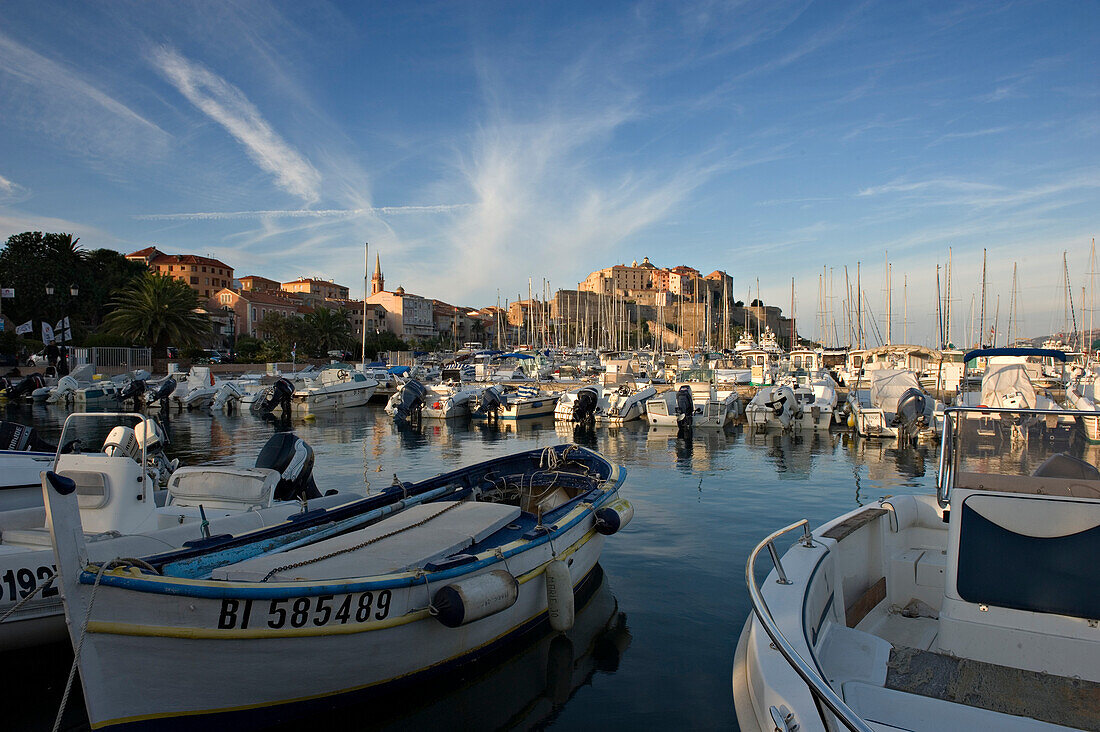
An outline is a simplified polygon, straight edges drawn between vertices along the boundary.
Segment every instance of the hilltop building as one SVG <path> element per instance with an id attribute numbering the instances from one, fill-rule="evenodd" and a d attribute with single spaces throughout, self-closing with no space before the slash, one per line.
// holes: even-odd
<path id="1" fill-rule="evenodd" d="M 314 306 L 323 305 L 325 300 L 347 300 L 350 296 L 349 288 L 338 284 L 331 280 L 301 277 L 296 280 L 282 283 L 280 289 L 298 297 Z"/>
<path id="2" fill-rule="evenodd" d="M 277 281 L 255 275 L 250 275 L 238 279 L 241 284 L 241 289 L 247 291 L 276 292 L 281 292 L 281 283 Z"/>

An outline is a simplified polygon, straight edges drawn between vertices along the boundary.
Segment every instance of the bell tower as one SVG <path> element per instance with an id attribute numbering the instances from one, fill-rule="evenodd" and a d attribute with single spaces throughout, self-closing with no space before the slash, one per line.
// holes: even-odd
<path id="1" fill-rule="evenodd" d="M 376 252 L 376 263 L 375 272 L 371 280 L 371 295 L 375 294 L 384 290 L 384 278 L 380 266 L 380 259 L 378 254 Z"/>

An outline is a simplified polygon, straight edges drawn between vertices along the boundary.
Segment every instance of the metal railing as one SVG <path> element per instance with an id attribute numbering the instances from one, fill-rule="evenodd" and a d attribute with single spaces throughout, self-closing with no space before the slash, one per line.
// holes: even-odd
<path id="1" fill-rule="evenodd" d="M 949 506 L 951 489 L 955 480 L 956 457 L 955 444 L 957 428 L 956 423 L 957 415 L 974 414 L 985 416 L 999 414 L 1068 417 L 1076 419 L 1082 416 L 1069 409 L 1030 409 L 978 406 L 980 407 L 950 407 L 944 410 L 943 424 L 937 481 L 937 502 L 942 509 Z"/>
<path id="2" fill-rule="evenodd" d="M 151 348 L 103 347 L 76 347 L 71 349 L 70 368 L 91 364 L 96 373 L 121 373 L 138 369 L 152 370 L 152 361 Z"/>
<path id="3" fill-rule="evenodd" d="M 804 531 L 800 539 L 801 545 L 807 547 L 815 546 L 806 518 L 771 534 L 755 547 L 748 558 L 746 566 L 746 579 L 754 614 L 776 648 L 807 685 L 825 729 L 831 728 L 825 711 L 826 707 L 850 732 L 874 732 L 844 701 L 798 652 L 786 638 L 775 622 L 756 582 L 755 573 L 755 563 L 762 549 L 767 548 L 779 577 L 778 584 L 792 584 L 787 578 L 774 543 L 780 536 L 800 528 Z M 794 721 L 773 706 L 770 711 L 775 722 L 777 713 L 789 730 Z M 777 721 L 776 730 L 780 729 Z"/>

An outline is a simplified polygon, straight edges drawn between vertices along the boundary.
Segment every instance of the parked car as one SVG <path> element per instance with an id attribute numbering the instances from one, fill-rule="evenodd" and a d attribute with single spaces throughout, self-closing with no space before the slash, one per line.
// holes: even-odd
<path id="1" fill-rule="evenodd" d="M 218 350 L 210 349 L 203 349 L 203 356 L 201 360 L 211 364 L 219 364 L 223 362 L 222 354 Z"/>
<path id="2" fill-rule="evenodd" d="M 349 351 L 343 350 L 331 350 L 327 352 L 327 356 L 331 359 L 340 361 L 351 362 L 357 357 Z"/>

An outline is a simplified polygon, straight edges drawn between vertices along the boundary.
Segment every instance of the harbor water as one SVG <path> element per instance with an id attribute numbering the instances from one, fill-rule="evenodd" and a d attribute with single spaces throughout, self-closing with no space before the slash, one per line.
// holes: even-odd
<path id="1" fill-rule="evenodd" d="M 629 471 L 621 494 L 635 505 L 634 522 L 604 545 L 601 574 L 591 579 L 573 631 L 562 638 L 547 630 L 523 639 L 494 657 L 385 697 L 388 703 L 343 699 L 313 713 L 310 723 L 337 729 L 416 729 L 445 726 L 457 729 L 737 729 L 730 680 L 735 644 L 750 609 L 744 576 L 748 552 L 768 533 L 805 517 L 814 525 L 890 494 L 934 492 L 937 447 L 929 444 L 903 448 L 888 440 L 854 439 L 845 433 L 754 433 L 739 425 L 720 430 L 699 430 L 684 439 L 673 429 L 651 427 L 638 421 L 576 435 L 571 426 L 544 419 L 488 425 L 483 422 L 426 420 L 420 429 L 397 427 L 378 404 L 292 422 L 288 426 L 316 450 L 315 476 L 320 490 L 378 491 L 397 479 L 412 481 L 513 452 L 575 441 L 598 450 Z M 168 417 L 169 454 L 185 464 L 251 465 L 263 444 L 279 426 L 250 416 L 182 412 Z M 10 653 L 2 695 L 9 713 L 6 729 L 50 728 L 59 704 L 73 654 L 66 646 Z M 33 424 L 47 440 L 58 438 L 67 411 L 51 407 L 9 408 L 6 418 Z M 63 729 L 87 727 L 78 684 L 67 706 Z M 264 685 L 264 670 L 257 668 L 254 683 Z M 153 663 L 149 673 L 173 674 Z M 298 728 L 302 720 L 287 719 L 287 729 Z"/>

